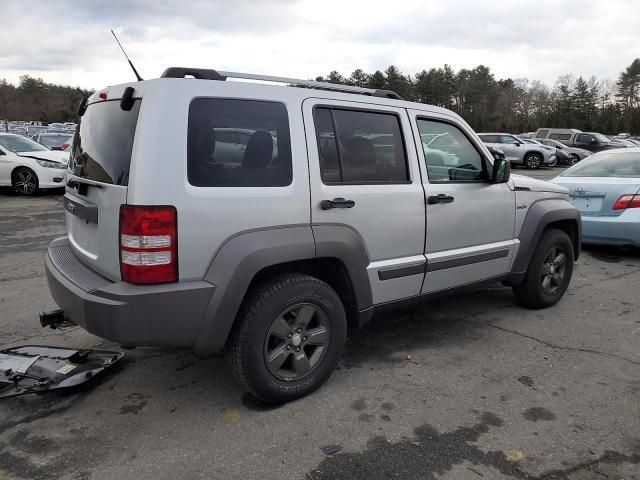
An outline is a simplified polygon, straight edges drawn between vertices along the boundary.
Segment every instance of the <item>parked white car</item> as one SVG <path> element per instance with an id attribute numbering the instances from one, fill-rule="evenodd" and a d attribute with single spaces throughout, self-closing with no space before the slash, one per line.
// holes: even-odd
<path id="1" fill-rule="evenodd" d="M 63 186 L 70 152 L 53 151 L 28 138 L 19 135 L 7 133 L 0 133 L 0 186 L 12 186 L 17 192 L 28 195 L 37 193 L 39 189 L 59 188 Z"/>

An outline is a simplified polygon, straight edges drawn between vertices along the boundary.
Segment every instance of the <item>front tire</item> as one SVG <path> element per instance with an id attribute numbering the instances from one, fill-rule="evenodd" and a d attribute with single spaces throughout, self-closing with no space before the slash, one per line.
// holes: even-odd
<path id="1" fill-rule="evenodd" d="M 579 156 L 575 153 L 570 155 L 569 165 L 572 166 L 579 162 L 580 160 Z"/>
<path id="2" fill-rule="evenodd" d="M 572 276 L 574 263 L 574 249 L 570 238 L 565 232 L 557 229 L 549 229 L 543 234 L 531 260 L 528 270 L 521 284 L 513 287 L 513 291 L 517 300 L 525 307 L 537 309 L 550 307 L 559 301 L 565 293 L 569 285 Z"/>
<path id="3" fill-rule="evenodd" d="M 543 162 L 543 156 L 537 153 L 530 153 L 528 154 L 527 154 L 524 160 L 525 165 L 530 169 L 539 169 Z"/>
<path id="4" fill-rule="evenodd" d="M 31 169 L 24 167 L 20 167 L 13 172 L 12 177 L 12 186 L 17 193 L 25 195 L 33 195 L 37 193 L 39 188 L 39 181 L 37 175 Z"/>
<path id="5" fill-rule="evenodd" d="M 280 275 L 260 284 L 249 293 L 241 309 L 233 331 L 227 343 L 226 357 L 239 383 L 261 400 L 272 403 L 284 403 L 307 395 L 321 386 L 335 369 L 345 342 L 347 325 L 345 311 L 339 296 L 328 284 L 312 276 L 296 273 Z"/>

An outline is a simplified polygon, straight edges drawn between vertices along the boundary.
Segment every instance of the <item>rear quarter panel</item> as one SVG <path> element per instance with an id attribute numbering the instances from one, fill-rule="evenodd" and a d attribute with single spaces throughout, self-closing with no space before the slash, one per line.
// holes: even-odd
<path id="1" fill-rule="evenodd" d="M 146 90 L 136 134 L 127 200 L 128 204 L 151 205 L 174 205 L 178 212 L 179 280 L 202 279 L 216 252 L 227 239 L 242 232 L 280 226 L 306 225 L 310 224 L 310 209 L 307 154 L 302 121 L 300 96 L 286 88 L 265 86 L 253 89 L 249 83 L 183 79 L 161 79 L 150 82 Z M 212 188 L 191 186 L 187 178 L 187 139 L 189 104 L 196 97 L 216 97 L 278 101 L 286 106 L 289 119 L 293 168 L 293 181 L 288 187 L 224 187 Z"/>

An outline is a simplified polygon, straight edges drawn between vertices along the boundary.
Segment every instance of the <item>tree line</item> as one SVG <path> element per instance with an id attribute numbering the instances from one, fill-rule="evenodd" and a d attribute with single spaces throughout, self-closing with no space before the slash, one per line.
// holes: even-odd
<path id="1" fill-rule="evenodd" d="M 578 77 L 569 74 L 560 76 L 552 87 L 539 81 L 524 79 L 496 79 L 488 66 L 480 65 L 472 69 L 461 69 L 456 72 L 448 65 L 421 71 L 414 75 L 406 75 L 393 65 L 385 70 L 367 73 L 360 69 L 355 70 L 347 77 L 335 71 L 315 80 L 379 89 L 393 90 L 405 99 L 448 108 L 459 114 L 477 131 L 503 131 L 519 133 L 533 131 L 540 127 L 574 128 L 611 134 L 622 132 L 640 134 L 640 59 L 636 59 L 618 75 L 617 81 Z M 41 79 L 25 75 L 16 86 L 0 78 L 0 119 L 21 120 L 40 120 L 50 122 L 77 121 L 76 108 L 82 97 L 93 93 L 79 88 L 50 84 Z"/>
<path id="2" fill-rule="evenodd" d="M 412 76 L 404 74 L 396 66 L 390 66 L 383 72 L 366 73 L 361 69 L 355 70 L 347 77 L 334 70 L 324 77 L 320 76 L 315 80 L 333 83 L 341 83 L 368 88 L 393 90 L 405 99 L 447 108 L 459 114 L 477 131 L 530 132 L 542 127 L 571 128 L 613 134 L 624 132 L 640 135 L 640 59 L 635 59 L 619 76 L 616 82 L 592 78 L 575 77 L 570 74 L 560 76 L 552 87 L 536 80 L 520 79 L 496 79 L 488 66 L 480 65 L 472 69 L 462 69 L 456 72 L 449 65 L 422 71 Z"/>
<path id="3" fill-rule="evenodd" d="M 11 120 L 36 120 L 48 122 L 78 121 L 77 110 L 78 106 L 83 97 L 89 96 L 92 92 L 81 88 L 57 85 L 48 83 L 42 79 L 25 75 L 20 77 L 20 83 L 16 86 L 10 83 L 5 79 L 0 79 L 0 120 L 6 119 Z"/>

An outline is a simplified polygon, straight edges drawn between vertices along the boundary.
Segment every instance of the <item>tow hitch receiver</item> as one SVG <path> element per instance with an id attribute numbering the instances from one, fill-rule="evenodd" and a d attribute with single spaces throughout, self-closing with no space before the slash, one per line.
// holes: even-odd
<path id="1" fill-rule="evenodd" d="M 84 383 L 115 363 L 123 357 L 123 352 L 85 349 L 79 350 L 47 346 L 19 346 L 0 351 L 0 398 L 4 398 L 31 393 L 40 393 L 51 390 L 75 386 Z"/>

